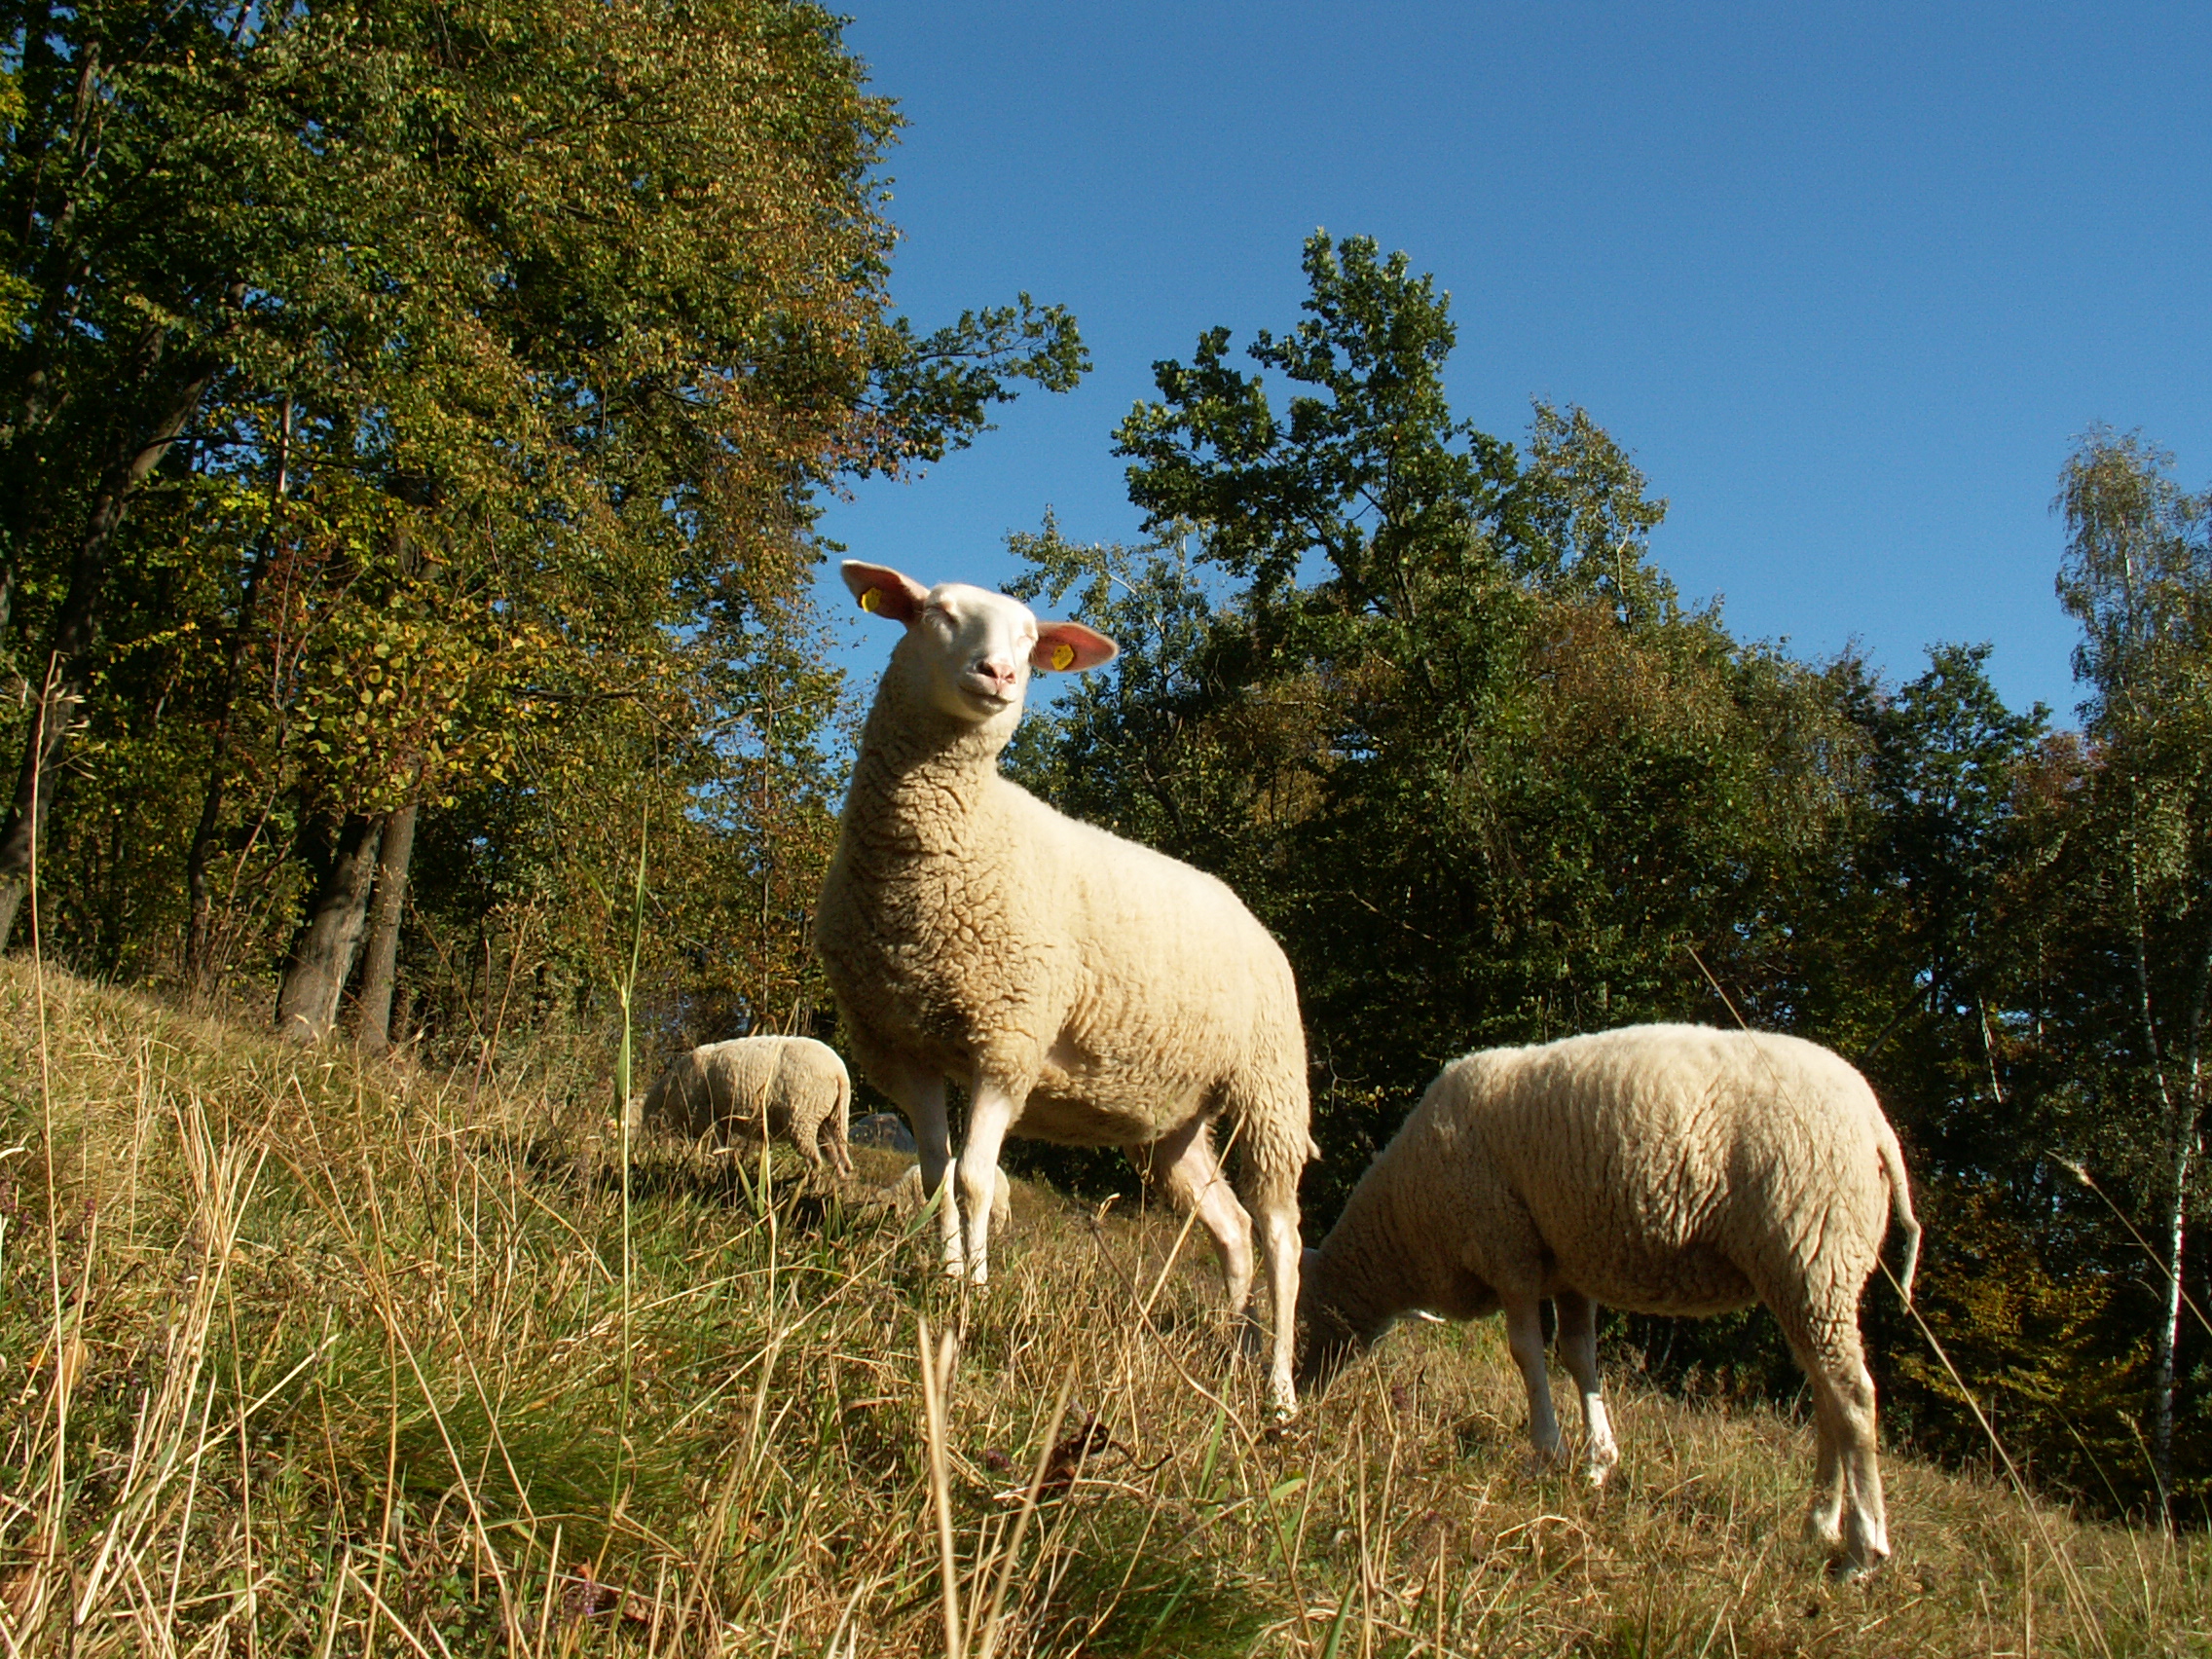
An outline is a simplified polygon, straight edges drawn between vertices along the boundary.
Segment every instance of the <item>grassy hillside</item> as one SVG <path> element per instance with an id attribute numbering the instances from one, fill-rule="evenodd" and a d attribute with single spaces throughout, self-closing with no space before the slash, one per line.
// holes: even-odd
<path id="1" fill-rule="evenodd" d="M 950 1641 L 916 1336 L 962 1318 L 904 1222 L 864 1193 L 825 1200 L 781 1165 L 763 1202 L 756 1164 L 662 1152 L 643 1160 L 626 1202 L 603 1122 L 555 1108 L 546 1092 L 358 1067 L 11 962 L 0 969 L 0 1641 L 10 1652 L 196 1654 L 944 1654 Z M 965 1652 L 1132 1654 L 2171 1654 L 2212 1652 L 2212 1558 L 2201 1541 L 2078 1524 L 1993 1482 L 1890 1458 L 1894 1562 L 1865 1585 L 1830 1586 L 1797 1537 L 1813 1455 L 1804 1420 L 1695 1409 L 1616 1379 L 1623 1468 L 1604 1494 L 1525 1472 L 1522 1397 L 1495 1326 L 1404 1329 L 1284 1433 L 1266 1431 L 1257 1370 L 1235 1357 L 1212 1309 L 1212 1270 L 1168 1218 L 1088 1211 L 1038 1188 L 1017 1188 L 1015 1236 L 969 1325 L 942 1409 L 943 1493 Z M 863 1154 L 876 1183 L 900 1161 Z"/>

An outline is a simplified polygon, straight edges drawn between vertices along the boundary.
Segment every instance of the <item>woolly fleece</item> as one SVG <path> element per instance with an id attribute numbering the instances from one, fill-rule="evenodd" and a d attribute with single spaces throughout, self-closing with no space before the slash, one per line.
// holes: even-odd
<path id="1" fill-rule="evenodd" d="M 819 1042 L 801 1037 L 758 1036 L 701 1046 L 672 1061 L 642 1097 L 632 1127 L 650 1127 L 699 1140 L 712 1133 L 720 1139 L 781 1137 L 819 1172 L 825 1156 L 840 1179 L 853 1173 L 846 1143 L 851 1088 L 845 1065 L 833 1050 Z"/>
<path id="2" fill-rule="evenodd" d="M 1471 1054 L 1448 1066 L 1359 1183 L 1304 1274 L 1301 1384 L 1313 1386 L 1411 1309 L 1471 1319 L 1501 1309 L 1530 1391 L 1532 1434 L 1543 1461 L 1560 1456 L 1542 1362 L 1538 1303 L 1556 1300 L 1562 1351 L 1585 1396 L 1591 1479 L 1600 1480 L 1614 1455 L 1595 1374 L 1594 1304 L 1656 1314 L 1708 1315 L 1762 1301 L 1776 1315 L 1815 1388 L 1822 1453 L 1810 1530 L 1857 1571 L 1888 1553 L 1876 1458 L 1872 1384 L 1863 1364 L 1857 1307 L 1894 1213 L 1906 1241 L 1899 1283 L 1908 1301 L 1920 1238 L 1898 1140 L 1864 1079 L 1837 1054 L 1802 1039 L 1680 1025 L 1650 1025 Z M 1838 1536 L 1844 1484 L 1850 1487 L 1850 1535 Z"/>
<path id="3" fill-rule="evenodd" d="M 1306 1051 L 1294 981 L 1283 951 L 1225 884 L 1179 862 L 1056 812 L 1000 774 L 997 757 L 1014 732 L 1032 663 L 1083 667 L 1112 655 L 1112 643 L 1068 623 L 1040 624 L 1018 602 L 957 583 L 925 589 L 896 571 L 853 562 L 844 574 L 863 606 L 904 623 L 867 719 L 816 919 L 816 943 L 842 1015 L 854 1063 L 914 1122 L 925 1181 L 940 1178 L 943 1080 L 966 1085 L 988 1113 L 973 1108 L 959 1180 L 969 1235 L 945 1234 L 946 1269 L 982 1280 L 981 1181 L 1006 1131 L 1063 1144 L 1124 1147 L 1172 1196 L 1198 1208 L 1220 1252 L 1233 1310 L 1241 1312 L 1251 1278 L 1251 1221 L 1220 1178 L 1206 1127 L 1218 1117 L 1235 1138 L 1279 1309 L 1296 1306 L 1297 1183 L 1309 1150 Z M 1290 1410 L 1290 1319 L 1278 1317 L 1272 1380 L 1278 1409 Z"/>

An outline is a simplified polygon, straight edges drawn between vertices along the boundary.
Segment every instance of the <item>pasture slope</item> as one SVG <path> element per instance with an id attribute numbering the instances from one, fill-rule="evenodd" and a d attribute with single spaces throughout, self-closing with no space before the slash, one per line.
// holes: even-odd
<path id="1" fill-rule="evenodd" d="M 1785 1413 L 1688 1407 L 1615 1374 L 1623 1467 L 1604 1494 L 1524 1469 L 1521 1391 L 1494 1326 L 1404 1328 L 1284 1433 L 1266 1431 L 1260 1377 L 1218 1327 L 1211 1263 L 1168 1217 L 1083 1208 L 1040 1188 L 1016 1188 L 1016 1234 L 945 1387 L 936 1483 L 916 1337 L 962 1318 L 912 1229 L 880 1203 L 806 1192 L 787 1152 L 762 1194 L 758 1161 L 652 1151 L 624 1190 L 603 1081 L 525 1053 L 454 1077 L 296 1051 L 250 1031 L 10 960 L 0 970 L 0 1641 L 6 1653 L 196 1655 L 737 1654 L 1614 1655 L 2187 1654 L 2212 1651 L 2212 1561 L 2201 1538 L 2082 1524 L 1993 1480 L 1888 1457 L 1896 1559 L 1865 1586 L 1825 1583 L 1797 1534 L 1812 1460 L 1808 1424 Z M 862 1148 L 865 1180 L 893 1179 L 901 1161 Z"/>

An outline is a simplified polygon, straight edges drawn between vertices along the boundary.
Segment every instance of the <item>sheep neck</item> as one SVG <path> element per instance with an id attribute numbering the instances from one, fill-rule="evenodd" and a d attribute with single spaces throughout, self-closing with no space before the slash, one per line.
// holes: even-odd
<path id="1" fill-rule="evenodd" d="M 1396 1318 L 1416 1309 L 1433 1307 L 1443 1300 L 1443 1286 L 1437 1282 L 1425 1229 L 1403 1227 L 1384 1181 L 1375 1179 L 1381 1169 L 1371 1171 L 1354 1190 L 1340 1220 L 1322 1243 L 1307 1279 L 1317 1306 L 1330 1308 L 1363 1346 L 1374 1343 Z"/>
<path id="2" fill-rule="evenodd" d="M 973 723 L 952 720 L 904 694 L 894 675 L 885 676 L 864 729 L 850 792 L 846 824 L 895 828 L 901 852 L 908 856 L 958 856 L 970 845 L 973 822 L 990 786 L 998 780 L 997 757 L 1010 734 L 995 721 Z"/>

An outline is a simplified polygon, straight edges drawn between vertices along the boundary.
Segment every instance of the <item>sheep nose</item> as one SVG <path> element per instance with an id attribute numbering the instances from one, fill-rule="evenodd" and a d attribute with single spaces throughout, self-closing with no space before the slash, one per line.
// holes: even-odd
<path id="1" fill-rule="evenodd" d="M 974 671 L 990 682 L 995 688 L 1003 692 L 1010 691 L 1014 687 L 1016 668 L 1010 658 L 991 656 L 977 659 Z"/>

